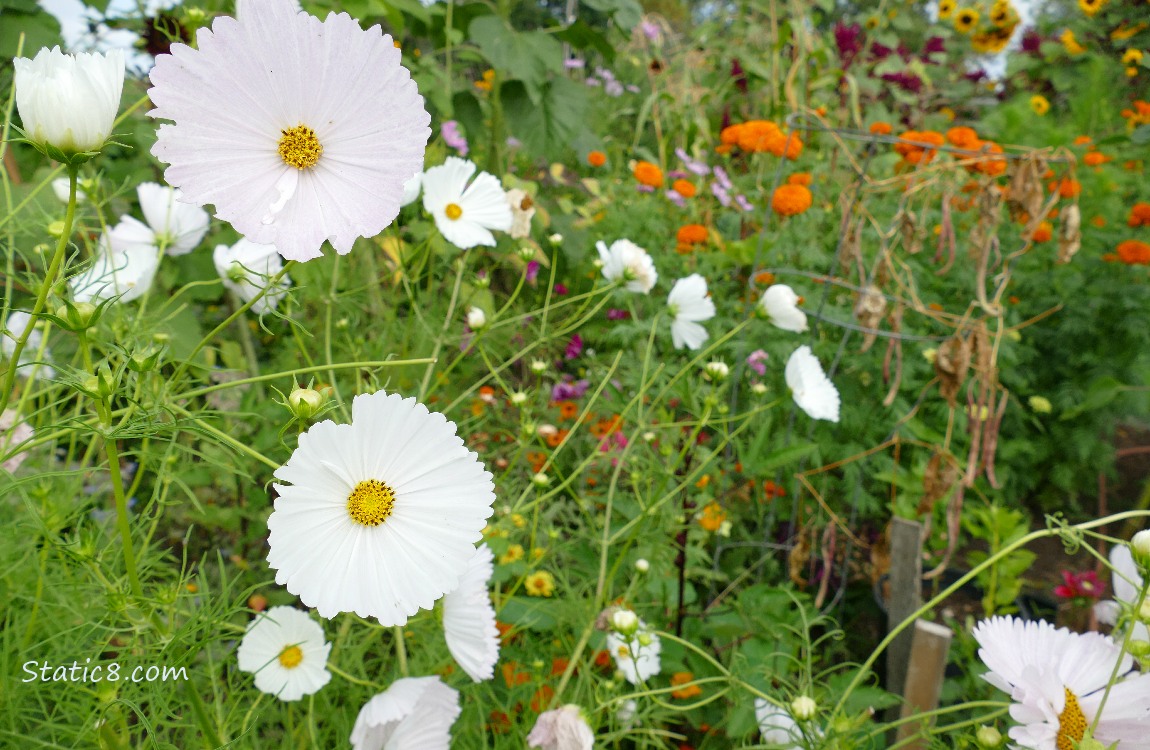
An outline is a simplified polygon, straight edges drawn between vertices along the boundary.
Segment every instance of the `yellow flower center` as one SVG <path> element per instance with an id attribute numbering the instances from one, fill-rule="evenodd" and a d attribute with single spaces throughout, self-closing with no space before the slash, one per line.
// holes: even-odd
<path id="1" fill-rule="evenodd" d="M 285 648 L 278 656 L 279 663 L 286 669 L 294 669 L 303 661 L 303 655 L 301 649 L 297 646 L 292 645 Z"/>
<path id="2" fill-rule="evenodd" d="M 445 207 L 445 214 L 449 220 L 457 220 L 462 216 L 463 212 L 462 208 L 458 204 L 450 203 Z"/>
<path id="3" fill-rule="evenodd" d="M 281 131 L 282 135 L 278 147 L 278 153 L 285 163 L 300 170 L 314 166 L 318 161 L 323 152 L 323 148 L 313 129 L 301 124 Z"/>
<path id="4" fill-rule="evenodd" d="M 380 525 L 391 515 L 395 499 L 395 491 L 385 483 L 373 479 L 359 482 L 349 496 L 347 506 L 348 512 L 353 521 L 361 525 L 374 527 Z"/>
<path id="5" fill-rule="evenodd" d="M 1060 750 L 1073 750 L 1082 739 L 1085 733 L 1088 723 L 1075 695 L 1069 688 L 1065 688 L 1065 708 L 1059 715 L 1059 729 L 1056 739 L 1056 747 Z"/>

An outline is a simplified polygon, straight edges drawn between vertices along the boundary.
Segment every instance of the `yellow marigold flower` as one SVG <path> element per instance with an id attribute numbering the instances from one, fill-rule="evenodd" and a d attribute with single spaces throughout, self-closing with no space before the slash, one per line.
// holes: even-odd
<path id="1" fill-rule="evenodd" d="M 678 699 L 688 699 L 702 694 L 701 688 L 697 685 L 691 684 L 695 679 L 693 673 L 689 672 L 676 672 L 672 676 L 670 681 L 673 688 L 677 688 L 671 692 L 672 697 Z"/>
<path id="2" fill-rule="evenodd" d="M 1051 106 L 1049 102 L 1044 96 L 1036 94 L 1029 99 L 1031 109 L 1039 116 L 1043 116 L 1049 112 Z"/>
<path id="3" fill-rule="evenodd" d="M 967 34 L 971 32 L 978 23 L 980 16 L 979 12 L 973 8 L 962 8 L 957 11 L 954 18 L 954 24 L 956 31 L 963 34 Z"/>
<path id="4" fill-rule="evenodd" d="M 727 517 L 725 510 L 716 502 L 711 502 L 698 514 L 697 521 L 703 529 L 710 532 L 717 532 Z"/>
<path id="5" fill-rule="evenodd" d="M 474 85 L 477 89 L 488 92 L 492 90 L 495 73 L 494 69 L 488 69 L 482 74 L 482 78 L 474 82 Z"/>
<path id="6" fill-rule="evenodd" d="M 555 586 L 555 581 L 553 577 L 549 572 L 543 571 L 538 571 L 527 576 L 524 582 L 524 586 L 526 591 L 529 596 L 543 597 L 552 597 Z"/>
<path id="7" fill-rule="evenodd" d="M 524 548 L 518 544 L 513 544 L 499 557 L 498 562 L 501 564 L 509 564 L 523 559 L 524 555 Z"/>
<path id="8" fill-rule="evenodd" d="M 1133 77 L 1137 76 L 1138 72 L 1138 68 L 1134 67 L 1127 67 L 1125 70 L 1125 74 L 1129 77 Z"/>
<path id="9" fill-rule="evenodd" d="M 1143 56 L 1142 50 L 1130 48 L 1126 50 L 1122 58 L 1122 63 L 1128 65 L 1141 63 Z"/>
<path id="10" fill-rule="evenodd" d="M 940 0 L 938 7 L 938 16 L 939 20 L 944 20 L 948 19 L 953 15 L 957 5 L 956 0 Z"/>
<path id="11" fill-rule="evenodd" d="M 1108 0 L 1078 0 L 1078 4 L 1081 10 L 1087 15 L 1092 17 L 1102 9 Z"/>
<path id="12" fill-rule="evenodd" d="M 1060 39 L 1068 54 L 1073 56 L 1081 54 L 1085 52 L 1085 48 L 1078 43 L 1072 30 L 1068 29 L 1061 34 Z"/>
<path id="13" fill-rule="evenodd" d="M 1111 39 L 1117 41 L 1124 41 L 1138 34 L 1150 24 L 1144 23 L 1135 24 L 1131 26 L 1127 26 L 1123 23 L 1109 35 Z"/>

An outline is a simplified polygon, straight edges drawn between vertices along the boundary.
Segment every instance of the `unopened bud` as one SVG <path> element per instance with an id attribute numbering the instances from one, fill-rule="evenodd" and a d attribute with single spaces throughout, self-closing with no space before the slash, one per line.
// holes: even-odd
<path id="1" fill-rule="evenodd" d="M 536 374 L 541 374 L 547 371 L 548 365 L 544 360 L 533 360 L 530 365 L 531 371 Z"/>
<path id="2" fill-rule="evenodd" d="M 998 747 L 1002 744 L 1003 738 L 1001 734 L 995 727 L 984 725 L 979 727 L 976 733 L 976 741 L 979 747 L 989 749 Z"/>
<path id="3" fill-rule="evenodd" d="M 475 307 L 471 307 L 467 313 L 466 320 L 468 327 L 474 331 L 478 331 L 484 328 L 487 324 L 487 320 L 485 312 L 481 308 Z"/>
<path id="4" fill-rule="evenodd" d="M 89 302 L 72 303 L 67 301 L 56 309 L 55 316 L 61 321 L 60 325 L 68 330 L 75 332 L 84 331 L 96 324 L 99 318 L 99 311 L 97 307 Z"/>
<path id="5" fill-rule="evenodd" d="M 532 477 L 532 483 L 537 487 L 544 488 L 551 484 L 551 479 L 545 472 L 537 472 Z"/>
<path id="6" fill-rule="evenodd" d="M 1145 574 L 1150 567 L 1150 529 L 1140 531 L 1133 536 L 1130 543 L 1131 551 L 1135 560 L 1140 566 Z"/>
<path id="7" fill-rule="evenodd" d="M 720 361 L 710 361 L 704 367 L 704 374 L 707 379 L 717 382 L 721 382 L 729 376 L 729 369 L 728 365 Z"/>
<path id="8" fill-rule="evenodd" d="M 628 637 L 632 635 L 638 630 L 639 624 L 639 617 L 631 610 L 622 609 L 617 611 L 612 615 L 611 622 L 612 628 L 621 635 Z"/>
<path id="9" fill-rule="evenodd" d="M 643 647 L 648 647 L 653 644 L 654 640 L 651 634 L 647 632 L 640 632 L 637 638 L 639 645 Z"/>
<path id="10" fill-rule="evenodd" d="M 297 387 L 288 395 L 288 407 L 294 417 L 305 421 L 309 421 L 321 412 L 327 401 L 326 397 L 318 391 L 311 388 L 301 388 Z"/>
<path id="11" fill-rule="evenodd" d="M 509 399 L 511 404 L 517 406 L 524 404 L 528 399 L 527 394 L 521 391 L 515 391 L 510 394 Z"/>
<path id="12" fill-rule="evenodd" d="M 639 558 L 641 559 L 636 560 L 634 564 L 636 570 L 641 573 L 648 573 L 650 566 L 649 561 L 643 558 Z"/>
<path id="13" fill-rule="evenodd" d="M 1130 655 L 1140 660 L 1150 656 L 1150 642 L 1143 640 L 1132 640 L 1129 644 L 1127 650 Z"/>
<path id="14" fill-rule="evenodd" d="M 133 352 L 127 363 L 128 368 L 138 373 L 148 372 L 154 369 L 159 363 L 164 347 L 150 344 Z"/>
<path id="15" fill-rule="evenodd" d="M 807 696 L 799 696 L 792 701 L 790 705 L 790 710 L 793 717 L 798 721 L 808 721 L 814 717 L 817 712 L 817 704 L 813 699 Z"/>

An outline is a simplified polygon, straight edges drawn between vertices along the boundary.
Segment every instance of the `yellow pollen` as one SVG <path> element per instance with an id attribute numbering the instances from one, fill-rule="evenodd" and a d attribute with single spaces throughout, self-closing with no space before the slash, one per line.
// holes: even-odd
<path id="1" fill-rule="evenodd" d="M 531 209 L 533 205 L 533 201 L 530 196 L 525 196 L 522 200 L 520 204 L 520 211 L 527 211 Z"/>
<path id="2" fill-rule="evenodd" d="M 282 135 L 278 147 L 278 152 L 285 163 L 300 170 L 314 166 L 318 161 L 323 152 L 323 148 L 313 129 L 301 124 L 281 131 Z"/>
<path id="3" fill-rule="evenodd" d="M 299 665 L 303 659 L 303 655 L 301 649 L 297 646 L 292 645 L 285 648 L 278 656 L 279 663 L 286 669 L 293 669 Z"/>
<path id="4" fill-rule="evenodd" d="M 1059 715 L 1059 729 L 1056 739 L 1056 747 L 1060 750 L 1073 750 L 1082 739 L 1087 728 L 1087 721 L 1075 695 L 1069 688 L 1065 688 L 1065 708 Z"/>
<path id="5" fill-rule="evenodd" d="M 349 496 L 347 506 L 348 512 L 353 521 L 361 525 L 374 527 L 380 525 L 391 515 L 395 499 L 395 491 L 385 483 L 373 479 L 359 482 Z"/>
<path id="6" fill-rule="evenodd" d="M 454 221 L 459 219 L 463 213 L 462 208 L 457 204 L 451 203 L 446 206 L 445 211 L 447 218 Z"/>

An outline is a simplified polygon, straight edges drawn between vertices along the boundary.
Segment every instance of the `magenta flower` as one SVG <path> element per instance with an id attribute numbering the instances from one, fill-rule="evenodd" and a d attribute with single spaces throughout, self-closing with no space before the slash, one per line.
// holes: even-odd
<path id="1" fill-rule="evenodd" d="M 1092 571 L 1087 571 L 1079 573 L 1074 573 L 1068 570 L 1063 570 L 1061 574 L 1064 583 L 1054 588 L 1054 594 L 1063 599 L 1072 600 L 1077 604 L 1087 604 L 1101 599 L 1105 591 L 1105 585 L 1100 581 L 1096 572 Z"/>
<path id="2" fill-rule="evenodd" d="M 621 309 L 611 308 L 607 310 L 606 317 L 610 320 L 622 320 L 629 319 L 631 316 L 629 311 Z"/>
<path id="3" fill-rule="evenodd" d="M 554 287 L 554 294 L 561 296 L 568 294 L 569 290 L 567 286 L 561 283 L 556 283 Z"/>
<path id="4" fill-rule="evenodd" d="M 764 376 L 766 372 L 766 367 L 765 363 L 770 355 L 765 351 L 760 349 L 751 353 L 746 359 L 746 364 L 760 376 Z"/>
<path id="5" fill-rule="evenodd" d="M 535 284 L 536 282 L 540 267 L 540 262 L 533 260 L 528 262 L 525 275 L 527 283 L 531 284 Z"/>
<path id="6" fill-rule="evenodd" d="M 574 334 L 569 341 L 565 350 L 565 359 L 571 360 L 579 357 L 583 349 L 583 340 L 579 334 Z"/>
<path id="7" fill-rule="evenodd" d="M 440 134 L 444 141 L 449 147 L 457 150 L 461 156 L 467 156 L 469 149 L 468 143 L 465 137 L 459 130 L 459 122 L 452 120 L 442 122 Z"/>
<path id="8" fill-rule="evenodd" d="M 589 387 L 591 381 L 584 379 L 574 381 L 572 375 L 563 375 L 563 380 L 553 386 L 551 396 L 551 401 L 577 400 L 585 394 Z"/>

